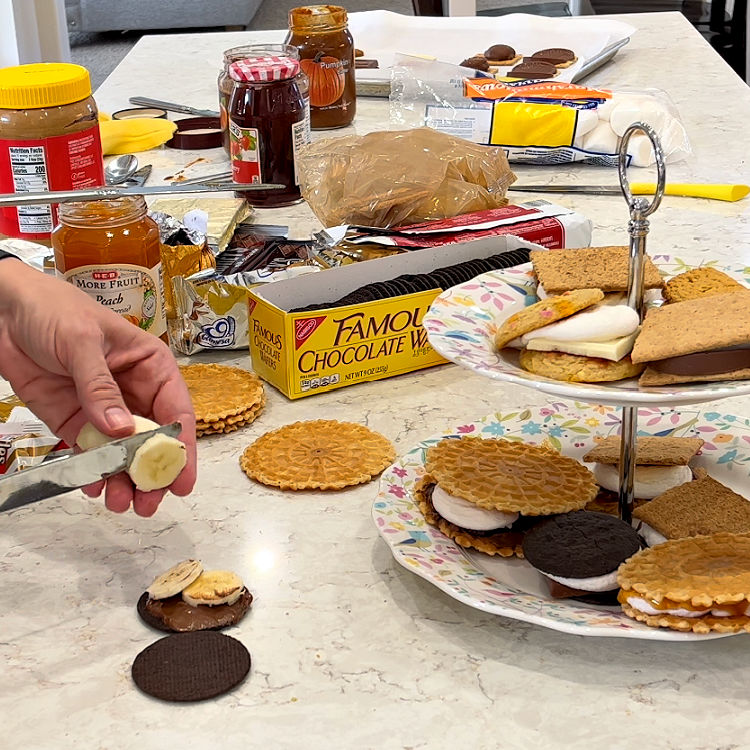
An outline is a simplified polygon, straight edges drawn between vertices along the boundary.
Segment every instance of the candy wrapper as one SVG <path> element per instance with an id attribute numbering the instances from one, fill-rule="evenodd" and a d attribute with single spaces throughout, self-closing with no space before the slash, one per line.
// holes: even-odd
<path id="1" fill-rule="evenodd" d="M 39 465 L 45 460 L 66 455 L 72 452 L 68 446 L 50 431 L 48 427 L 34 416 L 28 409 L 21 407 L 14 407 L 7 422 L 0 424 L 0 475 L 12 473 Z"/>

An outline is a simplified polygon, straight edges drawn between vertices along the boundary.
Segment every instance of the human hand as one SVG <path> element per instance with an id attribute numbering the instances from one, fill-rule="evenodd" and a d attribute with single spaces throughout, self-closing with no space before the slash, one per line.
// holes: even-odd
<path id="1" fill-rule="evenodd" d="M 190 397 L 172 354 L 164 343 L 102 306 L 68 283 L 51 278 L 15 259 L 0 259 L 0 374 L 9 381 L 18 397 L 57 435 L 73 446 L 82 426 L 89 421 L 103 433 L 116 439 L 133 434 L 134 424 L 130 410 L 161 424 L 179 421 L 183 427 L 179 438 L 187 447 L 187 465 L 169 488 L 174 494 L 184 496 L 192 490 L 196 476 L 195 418 Z M 132 505 L 137 514 L 148 517 L 155 512 L 167 490 L 143 492 L 136 489 L 127 475 L 122 472 L 106 481 L 105 504 L 111 511 L 124 512 Z M 105 486 L 103 482 L 85 489 L 90 496 L 97 497 Z"/>

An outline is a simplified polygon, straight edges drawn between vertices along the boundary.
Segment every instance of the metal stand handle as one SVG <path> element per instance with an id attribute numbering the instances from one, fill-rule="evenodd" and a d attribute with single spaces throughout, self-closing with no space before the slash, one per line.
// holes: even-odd
<path id="1" fill-rule="evenodd" d="M 645 123 L 634 123 L 624 133 L 619 150 L 618 172 L 622 191 L 630 211 L 630 219 L 628 227 L 630 237 L 629 248 L 629 275 L 627 304 L 637 312 L 642 321 L 644 314 L 644 278 L 646 238 L 649 230 L 648 218 L 660 205 L 666 185 L 666 170 L 663 150 L 655 131 Z M 618 500 L 621 520 L 631 523 L 634 497 L 634 476 L 636 463 L 637 407 L 627 406 L 622 409 Z M 656 191 L 652 201 L 632 195 L 626 172 L 628 162 L 627 147 L 632 136 L 641 131 L 651 140 L 655 155 L 657 174 Z"/>

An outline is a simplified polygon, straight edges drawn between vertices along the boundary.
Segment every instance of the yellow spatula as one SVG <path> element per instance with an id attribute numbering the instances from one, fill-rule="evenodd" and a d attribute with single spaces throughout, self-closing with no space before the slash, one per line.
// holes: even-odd
<path id="1" fill-rule="evenodd" d="M 734 202 L 746 197 L 750 192 L 750 186 L 738 184 L 684 184 L 672 183 L 666 185 L 665 194 L 677 196 L 703 198 Z M 621 194 L 620 186 L 564 185 L 511 185 L 508 190 L 524 192 L 559 193 L 610 194 Z M 630 183 L 630 189 L 633 194 L 644 195 L 653 194 L 656 188 L 655 183 Z"/>

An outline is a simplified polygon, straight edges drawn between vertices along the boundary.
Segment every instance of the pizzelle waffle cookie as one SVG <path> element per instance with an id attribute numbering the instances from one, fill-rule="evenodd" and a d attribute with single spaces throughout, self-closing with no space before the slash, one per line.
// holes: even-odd
<path id="1" fill-rule="evenodd" d="M 444 439 L 428 450 L 426 460 L 426 470 L 445 491 L 483 508 L 520 513 L 526 516 L 541 516 L 581 509 L 596 496 L 598 488 L 590 471 L 576 460 L 541 447 L 506 440 L 474 437 L 463 437 L 459 439 Z"/>
<path id="2" fill-rule="evenodd" d="M 717 533 L 709 536 L 700 536 L 670 541 L 641 551 L 621 565 L 618 572 L 618 582 L 621 588 L 618 598 L 625 614 L 650 626 L 698 633 L 750 631 L 750 534 Z"/>
<path id="3" fill-rule="evenodd" d="M 446 536 L 452 539 L 461 547 L 472 548 L 489 555 L 498 555 L 502 557 L 523 556 L 522 547 L 523 533 L 510 530 L 499 530 L 492 533 L 478 532 L 463 528 L 444 519 L 435 510 L 432 500 L 432 493 L 436 484 L 436 479 L 429 474 L 425 474 L 416 484 L 414 488 L 414 494 L 417 504 L 428 523 L 437 528 Z"/>
<path id="4" fill-rule="evenodd" d="M 570 316 L 595 304 L 603 299 L 604 295 L 601 290 L 594 288 L 577 290 L 541 300 L 509 316 L 495 333 L 495 344 L 498 349 L 502 348 L 514 339 L 532 331 Z"/>
<path id="5" fill-rule="evenodd" d="M 382 472 L 395 458 L 395 449 L 388 439 L 363 425 L 333 420 L 316 420 L 293 423 L 264 434 L 246 449 L 240 459 L 241 468 L 251 478 L 264 484 L 287 490 L 304 490 L 309 489 L 334 490 L 367 482 Z"/>
<path id="6" fill-rule="evenodd" d="M 255 374 L 239 368 L 215 364 L 195 364 L 181 367 L 180 370 L 189 390 L 196 415 L 196 433 L 198 437 L 211 434 L 218 434 L 231 432 L 254 421 L 264 408 L 266 400 L 263 384 L 259 377 Z"/>

